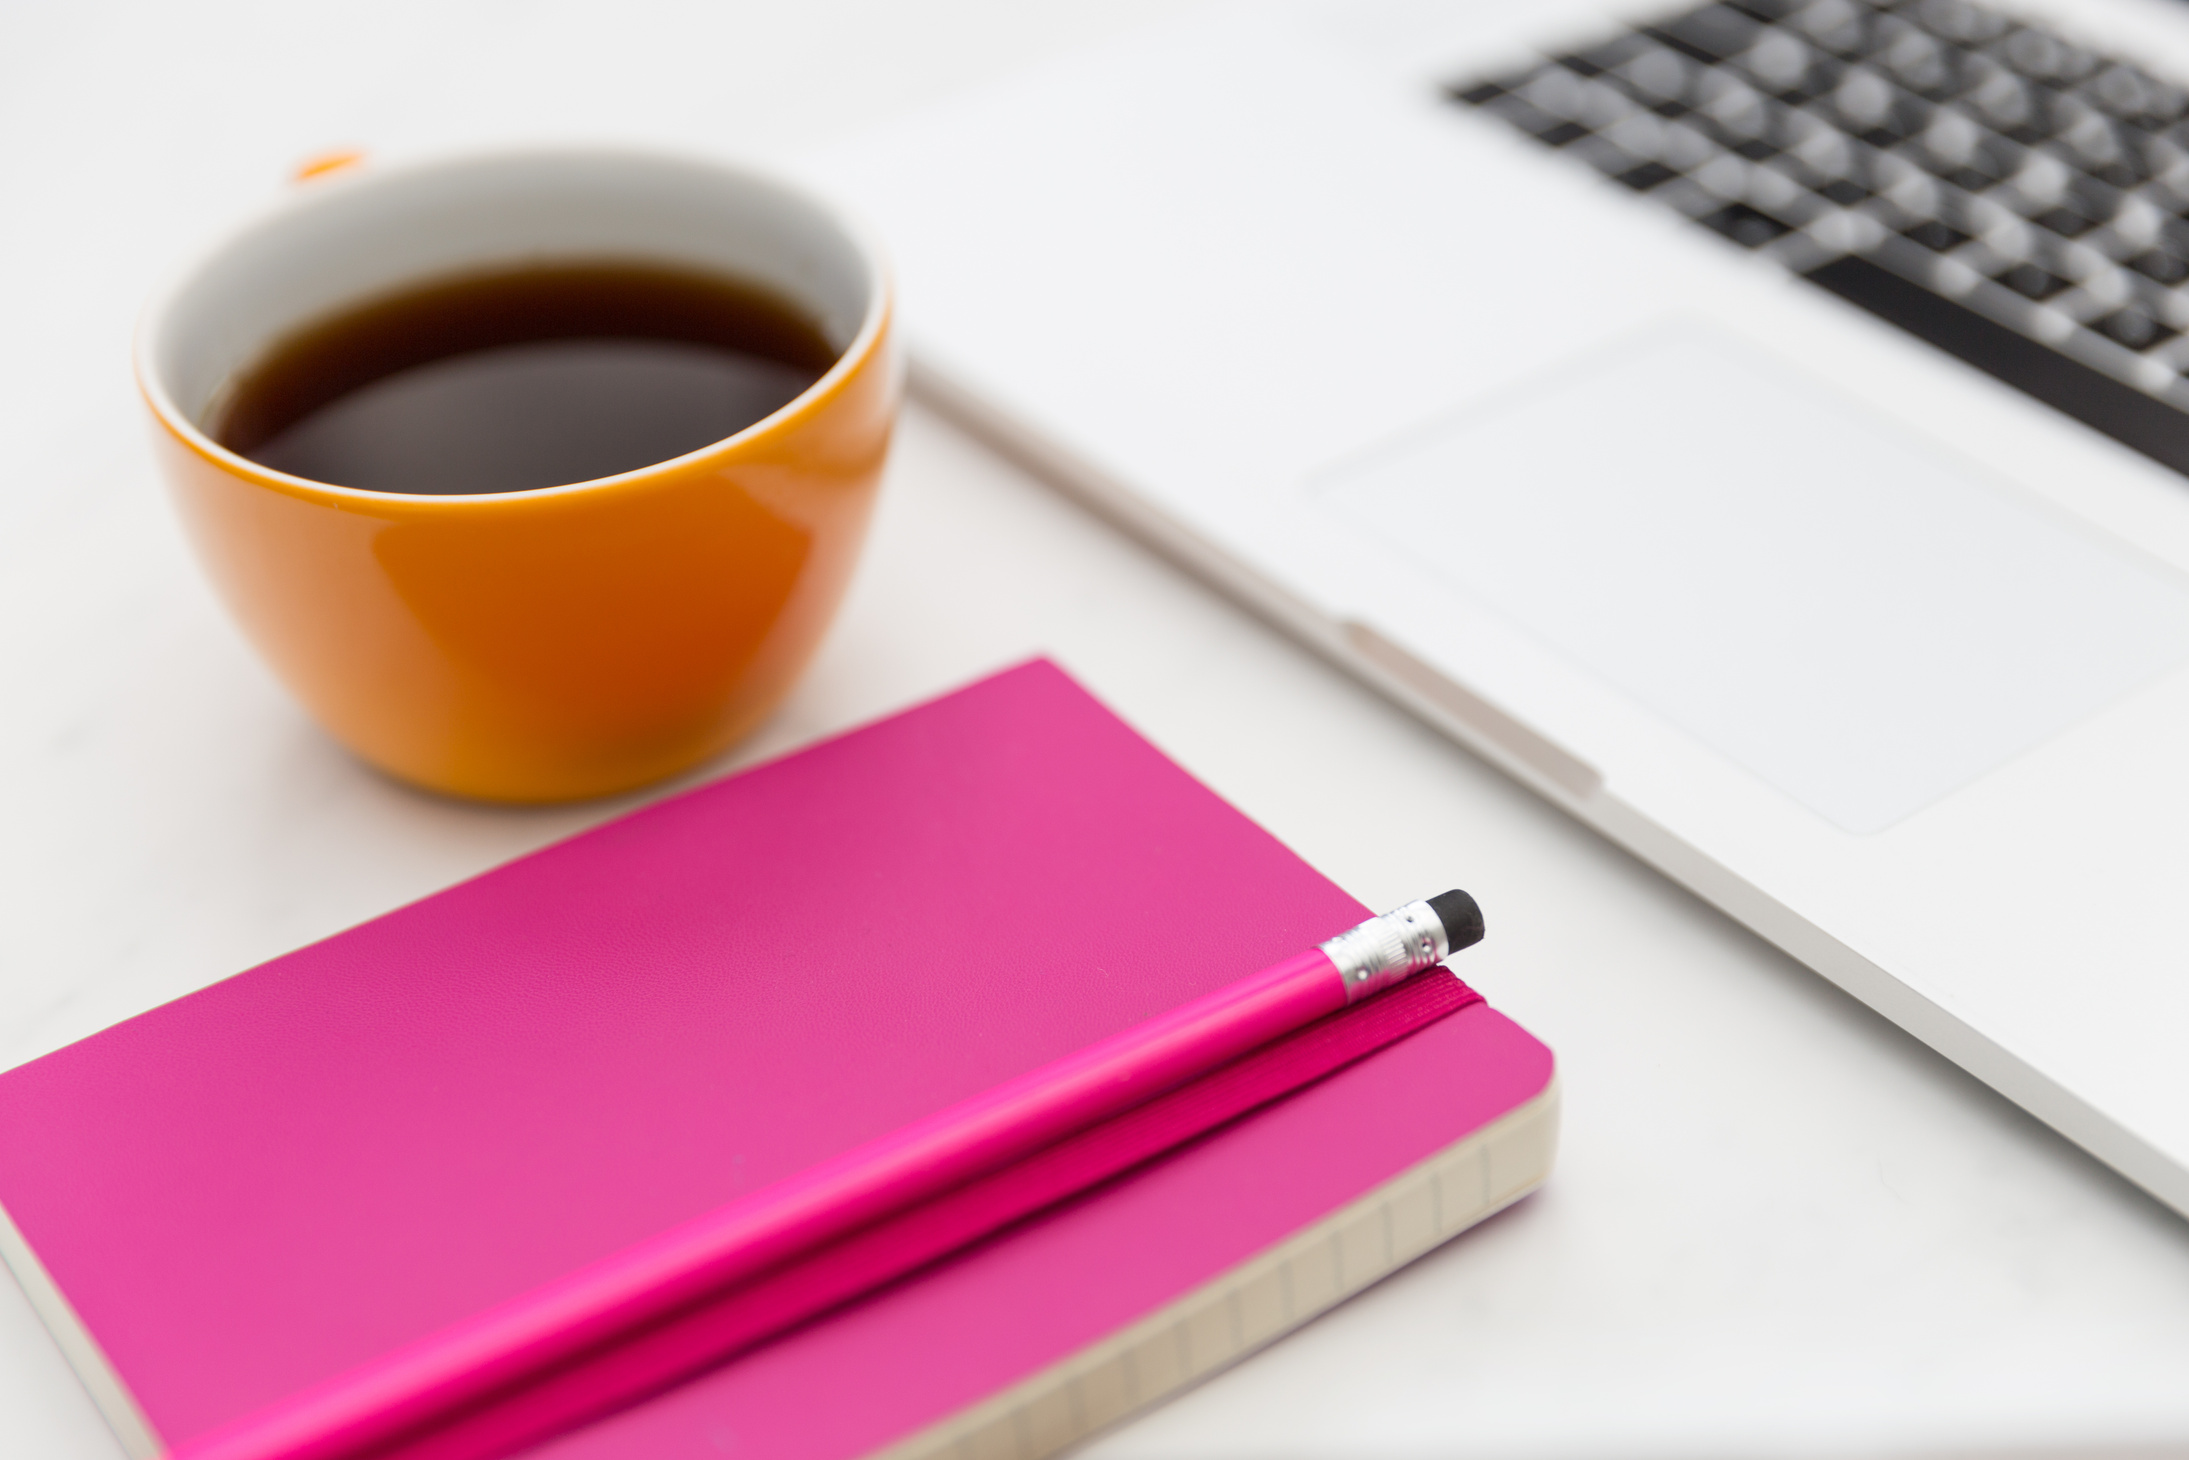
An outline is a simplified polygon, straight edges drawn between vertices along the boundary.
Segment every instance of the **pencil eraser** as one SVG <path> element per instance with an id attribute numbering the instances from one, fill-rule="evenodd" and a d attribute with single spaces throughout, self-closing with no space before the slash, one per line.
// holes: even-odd
<path id="1" fill-rule="evenodd" d="M 1445 930 L 1449 952 L 1455 952 L 1481 941 L 1485 931 L 1482 913 L 1474 898 L 1466 892 L 1455 889 L 1426 900 Z"/>

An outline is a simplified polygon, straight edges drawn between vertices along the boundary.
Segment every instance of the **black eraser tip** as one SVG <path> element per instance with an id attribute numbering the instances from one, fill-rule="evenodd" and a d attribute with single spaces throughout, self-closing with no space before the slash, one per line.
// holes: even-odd
<path id="1" fill-rule="evenodd" d="M 1455 952 L 1481 941 L 1485 931 L 1482 913 L 1475 899 L 1466 892 L 1454 889 L 1426 900 L 1445 930 L 1449 951 Z"/>

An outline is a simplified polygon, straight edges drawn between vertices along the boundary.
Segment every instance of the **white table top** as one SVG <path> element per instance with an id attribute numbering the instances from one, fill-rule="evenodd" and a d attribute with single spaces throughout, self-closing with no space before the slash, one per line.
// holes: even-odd
<path id="1" fill-rule="evenodd" d="M 1464 973 L 1559 1052 L 1567 1100 L 1565 1147 L 1547 1190 L 1245 1365 L 1094 1443 L 1094 1456 L 2084 1454 L 2189 1444 L 2189 1227 L 1863 1008 L 1182 573 L 915 406 L 907 416 L 869 554 L 826 649 L 782 713 L 711 775 L 917 700 L 1034 653 L 1050 653 L 1181 761 L 1368 903 L 1385 906 L 1455 880 L 1481 896 L 1493 932 Z M 317 732 L 252 657 L 197 575 L 153 477 L 125 365 L 129 322 L 162 270 L 270 192 L 301 156 L 350 142 L 396 157 L 489 138 L 614 137 L 766 156 L 827 140 L 933 94 L 1125 25 L 1155 0 L 1038 6 L 1002 0 L 450 8 L 411 0 L 292 7 L 214 0 L 189 6 L 8 7 L 0 15 L 0 926 L 0 1067 L 19 1061 L 604 818 L 632 802 L 519 812 L 424 798 L 365 771 Z M 0 1454 L 86 1460 L 120 1454 L 15 1288 L 0 1282 Z"/>

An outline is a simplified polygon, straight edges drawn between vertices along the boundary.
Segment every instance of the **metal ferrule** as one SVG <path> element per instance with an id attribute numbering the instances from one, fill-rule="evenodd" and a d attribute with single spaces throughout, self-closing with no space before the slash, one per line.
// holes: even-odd
<path id="1" fill-rule="evenodd" d="M 1354 1003 L 1444 960 L 1450 952 L 1447 933 L 1427 901 L 1417 901 L 1370 919 L 1318 945 L 1343 977 L 1348 1004 Z"/>

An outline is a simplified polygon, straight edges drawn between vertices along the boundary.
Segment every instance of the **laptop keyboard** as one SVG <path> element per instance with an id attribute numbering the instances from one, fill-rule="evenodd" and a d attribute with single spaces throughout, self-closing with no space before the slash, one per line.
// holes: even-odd
<path id="1" fill-rule="evenodd" d="M 1498 76 L 1459 82 L 1449 94 L 1748 249 L 1771 254 L 1794 272 L 2174 469 L 2189 474 L 2189 91 L 2124 61 L 1969 0 L 1739 0 L 1696 7 Z"/>

